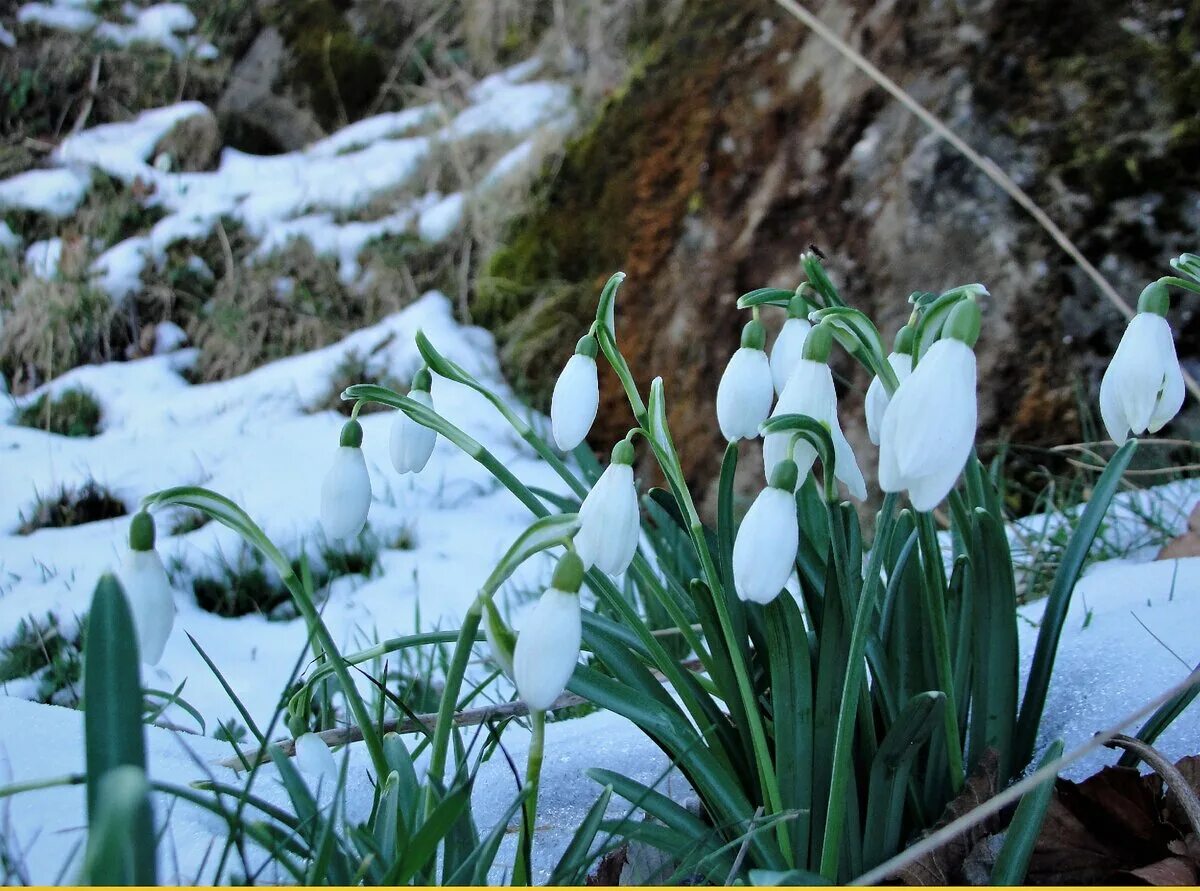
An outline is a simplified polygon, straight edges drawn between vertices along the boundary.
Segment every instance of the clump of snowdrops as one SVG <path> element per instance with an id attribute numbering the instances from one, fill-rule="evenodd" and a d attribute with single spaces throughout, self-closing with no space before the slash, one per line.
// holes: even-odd
<path id="1" fill-rule="evenodd" d="M 1200 256 L 1185 255 L 1172 262 L 1178 273 L 1148 285 L 1101 385 L 1101 414 L 1117 449 L 1098 481 L 1054 579 L 1027 683 L 1019 689 L 1014 571 L 993 474 L 976 459 L 976 341 L 986 335 L 981 284 L 910 296 L 911 314 L 889 348 L 870 318 L 847 304 L 814 255 L 803 256 L 805 279 L 795 290 L 759 289 L 738 299 L 750 317 L 716 393 L 716 420 L 728 442 L 721 465 L 715 526 L 704 523 L 687 486 L 669 426 L 661 377 L 642 393 L 618 345 L 615 304 L 623 274 L 614 275 L 553 392 L 551 445 L 497 396 L 418 333 L 424 363 L 406 396 L 375 385 L 353 385 L 342 395 L 355 402 L 322 488 L 322 524 L 330 538 L 354 537 L 365 527 L 372 499 L 357 410 L 370 402 L 396 408 L 389 451 L 397 473 L 420 473 L 441 436 L 483 465 L 529 509 L 534 518 L 484 584 L 458 630 L 428 748 L 428 771 L 418 779 L 409 752 L 360 696 L 350 668 L 431 640 L 428 634 L 396 639 L 355 654 L 339 654 L 302 579 L 240 508 L 215 493 L 184 487 L 150 496 L 144 508 L 188 504 L 231 526 L 276 563 L 310 630 L 316 665 L 287 710 L 302 768 L 343 787 L 328 749 L 301 721 L 315 692 L 335 683 L 369 751 L 376 791 L 370 820 L 351 832 L 319 818 L 297 827 L 290 846 L 254 822 L 236 827 L 289 863 L 293 877 L 312 879 L 314 863 L 339 881 L 451 881 L 487 877 L 504 825 L 481 841 L 469 819 L 470 778 L 454 721 L 472 648 L 482 636 L 528 710 L 532 737 L 523 785 L 508 814 L 522 810 L 514 883 L 528 883 L 547 715 L 566 690 L 629 718 L 663 749 L 701 799 L 699 816 L 657 791 L 611 771 L 589 771 L 603 790 L 551 878 L 577 881 L 599 849 L 600 832 L 641 840 L 673 855 L 677 879 L 777 883 L 851 879 L 887 860 L 933 823 L 986 756 L 1005 785 L 1027 768 L 1044 742 L 1037 734 L 1062 626 L 1075 581 L 1139 436 L 1162 428 L 1183 404 L 1183 382 L 1166 317 L 1170 286 L 1200 293 Z M 482 445 L 438 414 L 429 392 L 434 374 L 482 393 L 561 477 L 570 497 L 551 496 L 525 486 Z M 174 618 L 148 512 L 135 518 L 123 581 L 143 656 L 154 662 Z M 883 496 L 868 548 L 854 503 L 869 495 L 858 459 L 843 435 L 830 359 L 843 350 L 873 374 L 865 406 L 870 439 L 879 446 L 878 480 Z M 633 425 L 602 470 L 583 443 L 596 418 L 601 355 L 627 394 Z M 559 554 L 552 579 L 517 634 L 502 619 L 493 597 L 518 566 L 543 550 Z M 735 518 L 733 481 L 738 460 L 761 436 L 766 476 L 741 523 Z M 995 883 L 1023 879 L 1032 834 L 1010 830 L 991 875 Z M 303 782 L 277 750 L 270 750 L 303 820 L 316 810 Z M 639 497 L 634 471 L 639 445 L 667 483 Z M 655 820 L 608 822 L 604 814 L 614 792 Z M 768 356 L 760 314 L 776 310 L 788 315 Z M 1151 742 L 1174 714 L 1170 703 L 1141 729 Z M 1016 816 L 1036 832 L 1047 798 Z M 482 846 L 483 855 L 467 857 L 463 838 Z M 950 531 L 941 532 L 935 510 L 943 507 Z M 559 454 L 574 451 L 577 472 Z"/>

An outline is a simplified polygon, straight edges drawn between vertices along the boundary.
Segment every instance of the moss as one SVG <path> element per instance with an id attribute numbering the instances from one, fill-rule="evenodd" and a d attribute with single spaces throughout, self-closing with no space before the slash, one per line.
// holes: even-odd
<path id="1" fill-rule="evenodd" d="M 28 405 L 18 410 L 14 422 L 20 426 L 33 427 L 68 437 L 90 437 L 98 434 L 102 415 L 101 407 L 90 392 L 81 388 L 70 388 L 51 398 L 48 394 L 44 394 Z"/>
<path id="2" fill-rule="evenodd" d="M 21 522 L 17 529 L 19 535 L 28 535 L 42 528 L 66 528 L 123 516 L 128 513 L 125 504 L 106 488 L 92 479 L 79 488 L 62 486 L 56 494 L 38 498 L 28 515 L 21 513 Z"/>

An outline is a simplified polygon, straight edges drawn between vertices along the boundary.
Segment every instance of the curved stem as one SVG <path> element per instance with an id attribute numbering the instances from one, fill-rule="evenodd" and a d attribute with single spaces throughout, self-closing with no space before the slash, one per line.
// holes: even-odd
<path id="1" fill-rule="evenodd" d="M 479 628 L 482 612 L 482 603 L 477 597 L 464 617 L 455 646 L 454 654 L 446 675 L 434 730 L 429 769 L 429 775 L 439 783 L 443 780 L 453 718 L 466 669 Z"/>
<path id="2" fill-rule="evenodd" d="M 545 737 L 545 711 L 535 711 L 530 714 L 532 735 L 528 752 L 525 780 L 525 787 L 529 790 L 523 806 L 523 817 L 519 838 L 513 877 L 514 884 L 533 885 L 532 862 L 532 846 L 536 831 L 536 819 L 541 770 L 543 761 Z"/>

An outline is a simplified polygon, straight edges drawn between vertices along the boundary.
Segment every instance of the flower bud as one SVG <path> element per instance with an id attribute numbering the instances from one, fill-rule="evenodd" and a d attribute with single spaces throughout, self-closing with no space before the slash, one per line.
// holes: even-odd
<path id="1" fill-rule="evenodd" d="M 578 588 L 583 576 L 583 564 L 576 554 L 568 552 L 560 561 L 551 586 L 543 594 L 523 625 L 517 639 L 513 660 L 514 679 L 520 696 L 532 711 L 546 711 L 565 689 L 577 663 L 580 650 L 582 630 Z M 567 584 L 568 590 L 559 589 L 558 584 Z"/>
<path id="2" fill-rule="evenodd" d="M 331 750 L 322 738 L 317 733 L 307 732 L 296 738 L 294 744 L 297 767 L 300 772 L 310 778 L 314 785 L 319 785 L 326 790 L 332 790 L 338 781 L 338 770 Z"/>
<path id="3" fill-rule="evenodd" d="M 419 423 L 402 411 L 397 410 L 390 430 L 389 451 L 393 466 L 400 474 L 421 472 L 428 463 L 436 443 L 437 434 L 434 430 Z M 414 377 L 408 397 L 429 409 L 433 407 L 430 392 L 431 376 L 427 368 L 421 368 Z"/>
<path id="4" fill-rule="evenodd" d="M 774 393 L 772 374 L 768 358 L 762 347 L 764 340 L 761 323 L 752 320 L 745 327 L 741 347 L 734 353 L 719 383 L 716 403 L 719 426 L 724 436 L 730 443 L 742 438 L 752 439 L 757 437 L 759 427 L 768 416 Z"/>
<path id="5" fill-rule="evenodd" d="M 370 478 L 361 449 L 362 433 L 361 425 L 352 419 L 343 426 L 338 449 L 322 485 L 321 519 L 325 534 L 332 539 L 345 539 L 357 536 L 365 526 L 372 498 Z"/>
<path id="6" fill-rule="evenodd" d="M 129 604 L 137 635 L 141 661 L 148 665 L 156 665 L 161 659 L 173 627 L 176 611 L 172 588 L 159 554 L 154 548 L 155 538 L 155 525 L 149 513 L 142 510 L 131 520 L 128 549 L 124 554 L 118 576 Z"/>
<path id="7" fill-rule="evenodd" d="M 778 596 L 792 572 L 798 548 L 799 532 L 794 493 L 798 475 L 795 463 L 786 458 L 773 470 L 771 484 L 758 495 L 739 527 L 735 540 L 732 559 L 735 590 L 741 600 L 767 604 Z"/>
<path id="8" fill-rule="evenodd" d="M 557 381 L 552 394 L 551 411 L 552 434 L 558 447 L 564 451 L 570 451 L 584 441 L 597 415 L 599 400 L 598 369 L 596 361 L 597 345 L 594 337 L 587 335 L 578 342 L 575 353 L 568 361 Z"/>
<path id="9" fill-rule="evenodd" d="M 1170 327 L 1165 317 L 1152 309 L 1137 313 L 1130 322 L 1102 379 L 1100 390 L 1101 416 L 1111 439 L 1120 446 L 1132 434 L 1155 433 L 1178 414 L 1184 399 L 1184 383 Z M 1162 309 L 1160 297 L 1144 293 L 1140 304 Z"/>
<path id="10" fill-rule="evenodd" d="M 611 576 L 619 575 L 627 569 L 635 554 L 640 534 L 640 514 L 632 466 L 634 451 L 628 440 L 621 440 L 613 449 L 611 462 L 584 500 L 579 511 L 580 528 L 575 537 L 575 546 L 585 568 L 594 565 Z"/>
<path id="11" fill-rule="evenodd" d="M 953 487 L 973 447 L 977 420 L 976 385 L 976 359 L 973 351 L 961 337 L 947 336 L 935 342 L 892 396 L 879 427 L 880 445 L 879 483 L 886 493 L 907 490 L 914 508 L 919 511 L 930 511 L 944 499 Z M 959 319 L 967 326 L 956 333 L 970 334 L 970 319 Z"/>

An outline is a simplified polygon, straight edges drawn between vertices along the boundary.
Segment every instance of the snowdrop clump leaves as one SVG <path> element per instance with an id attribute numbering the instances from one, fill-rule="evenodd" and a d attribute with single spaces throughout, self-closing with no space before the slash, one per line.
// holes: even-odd
<path id="1" fill-rule="evenodd" d="M 344 391 L 355 404 L 321 488 L 321 522 L 330 538 L 354 537 L 367 523 L 372 494 L 356 415 L 367 402 L 395 409 L 390 456 L 397 473 L 421 473 L 438 436 L 479 462 L 532 516 L 462 616 L 427 737 L 428 767 L 420 780 L 405 742 L 383 730 L 386 699 L 371 707 L 351 671 L 430 641 L 420 634 L 344 655 L 317 611 L 311 586 L 239 506 L 215 493 L 193 487 L 164 490 L 145 499 L 144 509 L 177 504 L 201 510 L 233 529 L 267 558 L 292 596 L 318 658 L 286 704 L 301 771 L 334 782 L 330 751 L 309 727 L 314 704 L 333 681 L 369 758 L 374 792 L 369 823 L 353 830 L 330 823 L 310 837 L 287 830 L 286 872 L 303 884 L 310 864 L 326 864 L 330 881 L 485 883 L 510 817 L 520 814 L 512 883 L 530 885 L 546 721 L 565 690 L 634 723 L 661 747 L 699 798 L 703 821 L 627 776 L 597 770 L 603 789 L 550 878 L 555 884 L 584 878 L 611 795 L 618 794 L 655 817 L 655 835 L 642 839 L 675 857 L 681 873 L 714 883 L 844 882 L 873 874 L 937 819 L 987 754 L 998 786 L 1016 781 L 1039 754 L 1041 721 L 1067 607 L 1094 537 L 1138 445 L 1129 435 L 1160 429 L 1179 410 L 1183 384 L 1166 318 L 1169 286 L 1200 293 L 1200 256 L 1184 255 L 1146 292 L 1104 379 L 1100 407 L 1117 449 L 1098 478 L 1052 581 L 1049 602 L 1024 683 L 1017 650 L 1016 579 L 998 486 L 976 455 L 976 342 L 987 335 L 981 284 L 915 294 L 891 353 L 871 319 L 847 303 L 815 254 L 803 254 L 804 279 L 796 289 L 762 288 L 739 297 L 738 308 L 752 312 L 714 398 L 725 445 L 711 516 L 699 508 L 670 431 L 663 378 L 640 389 L 617 341 L 615 302 L 624 275 L 614 274 L 600 295 L 595 318 L 564 367 L 551 404 L 552 445 L 498 396 L 417 333 L 423 367 L 407 396 L 367 383 Z M 485 686 L 465 683 L 480 630 L 502 675 L 515 684 L 531 735 L 520 793 L 484 843 L 472 822 L 468 749 L 456 728 L 456 712 Z M 428 395 L 435 374 L 481 393 L 562 481 L 562 492 L 528 486 L 482 444 L 440 415 Z M 171 629 L 174 603 L 153 546 L 153 523 L 144 511 L 131 524 L 131 562 L 123 578 L 141 646 L 152 661 Z M 840 498 L 838 481 L 857 502 L 869 497 L 862 462 L 843 434 L 831 364 L 838 349 L 872 375 L 864 409 L 878 454 L 879 509 L 866 536 L 858 508 Z M 581 448 L 571 465 L 560 454 L 581 444 L 595 422 L 601 356 L 624 390 L 635 424 L 603 468 Z M 493 600 L 515 571 L 540 553 L 557 557 L 556 570 L 514 634 Z M 1000 845 L 992 880 L 1019 883 L 1028 860 L 1021 841 L 1033 836 L 1050 799 L 1019 808 Z M 735 480 L 742 455 L 761 448 L 768 481 L 738 521 Z M 788 314 L 768 359 L 761 315 L 774 307 Z M 634 467 L 641 459 L 663 483 L 640 497 Z M 271 755 L 289 792 L 305 783 L 278 751 Z M 1183 706 L 1174 701 L 1142 732 L 1149 743 Z M 943 505 L 952 533 L 943 537 L 932 512 Z M 238 826 L 255 843 L 284 837 Z M 313 805 L 297 790 L 297 812 Z"/>

